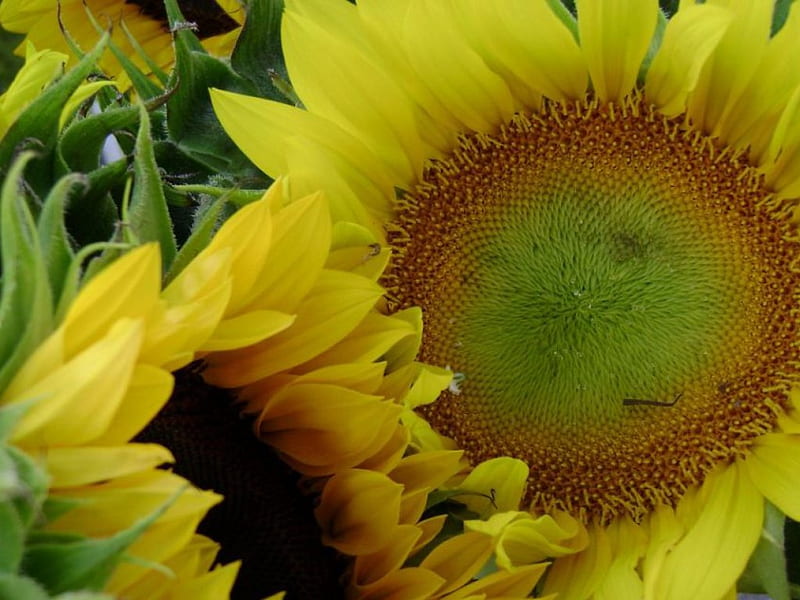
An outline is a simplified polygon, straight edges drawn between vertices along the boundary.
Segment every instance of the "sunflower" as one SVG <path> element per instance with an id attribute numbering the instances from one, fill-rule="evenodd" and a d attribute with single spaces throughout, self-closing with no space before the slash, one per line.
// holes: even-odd
<path id="1" fill-rule="evenodd" d="M 759 538 L 767 499 L 792 519 L 800 519 L 797 490 L 800 459 L 796 309 L 800 283 L 795 203 L 800 193 L 800 71 L 785 69 L 785 57 L 800 55 L 800 10 L 793 6 L 784 25 L 772 36 L 773 3 L 767 0 L 686 2 L 666 21 L 654 0 L 578 1 L 576 18 L 559 2 L 410 0 L 349 2 L 287 1 L 281 37 L 291 81 L 305 109 L 220 91 L 213 94 L 217 114 L 231 137 L 269 175 L 289 173 L 297 185 L 327 192 L 335 219 L 360 223 L 393 252 L 386 274 L 386 315 L 420 306 L 425 322 L 419 359 L 450 372 L 449 386 L 434 403 L 406 400 L 403 416 L 417 452 L 461 448 L 474 470 L 442 487 L 477 492 L 463 500 L 478 516 L 463 527 L 493 536 L 495 564 L 512 568 L 553 557 L 543 588 L 564 598 L 718 599 L 733 590 Z M 541 546 L 536 535 L 544 517 L 551 528 L 574 532 L 559 552 Z"/>
<path id="2" fill-rule="evenodd" d="M 160 69 L 167 71 L 174 62 L 171 33 L 164 2 L 155 0 L 126 1 L 110 0 L 55 0 L 33 3 L 22 0 L 4 0 L 0 5 L 0 25 L 8 31 L 26 34 L 26 40 L 38 47 L 45 47 L 71 54 L 67 36 L 76 42 L 81 49 L 86 51 L 95 45 L 100 36 L 93 21 L 99 26 L 111 29 L 111 39 L 127 57 L 131 58 L 142 68 L 146 68 L 145 58 Z M 187 22 L 191 23 L 206 50 L 213 55 L 224 56 L 229 55 L 235 43 L 244 19 L 244 7 L 236 0 L 205 0 L 201 2 L 179 3 Z M 121 65 L 109 55 L 99 62 L 104 71 L 113 76 L 121 75 Z"/>

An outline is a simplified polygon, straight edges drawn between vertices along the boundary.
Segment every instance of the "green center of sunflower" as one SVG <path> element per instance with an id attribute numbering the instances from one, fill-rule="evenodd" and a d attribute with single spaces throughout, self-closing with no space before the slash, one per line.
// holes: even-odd
<path id="1" fill-rule="evenodd" d="M 587 104 L 551 106 L 541 115 L 517 118 L 495 134 L 464 136 L 449 159 L 432 164 L 421 183 L 401 203 L 397 224 L 402 233 L 389 236 L 398 253 L 386 282 L 398 305 L 421 305 L 426 316 L 421 360 L 453 370 L 454 382 L 439 400 L 420 411 L 441 433 L 455 439 L 474 463 L 502 455 L 519 457 L 531 467 L 527 498 L 535 510 L 565 509 L 589 519 L 629 514 L 636 519 L 658 502 L 675 503 L 689 486 L 699 483 L 714 465 L 742 454 L 755 437 L 774 428 L 777 416 L 787 405 L 786 390 L 796 371 L 796 324 L 791 317 L 800 279 L 791 266 L 799 245 L 791 240 L 787 215 L 774 203 L 744 159 L 632 100 L 622 108 Z"/>

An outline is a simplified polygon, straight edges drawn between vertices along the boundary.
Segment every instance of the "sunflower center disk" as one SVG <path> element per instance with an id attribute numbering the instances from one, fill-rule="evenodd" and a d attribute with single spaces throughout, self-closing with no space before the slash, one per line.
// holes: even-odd
<path id="1" fill-rule="evenodd" d="M 426 322 L 421 359 L 454 371 L 452 388 L 420 412 L 443 434 L 455 439 L 474 463 L 501 455 L 522 458 L 531 468 L 527 498 L 534 510 L 564 509 L 600 521 L 625 513 L 637 518 L 658 502 L 675 503 L 689 485 L 697 484 L 716 463 L 741 455 L 755 437 L 774 428 L 778 412 L 787 407 L 787 389 L 797 370 L 796 323 L 790 316 L 800 281 L 791 264 L 799 245 L 790 239 L 789 219 L 770 198 L 745 160 L 633 101 L 623 109 L 586 104 L 550 107 L 545 116 L 518 117 L 494 135 L 465 136 L 450 157 L 431 166 L 416 189 L 402 201 L 392 242 L 398 254 L 385 283 L 400 306 L 421 305 Z"/>

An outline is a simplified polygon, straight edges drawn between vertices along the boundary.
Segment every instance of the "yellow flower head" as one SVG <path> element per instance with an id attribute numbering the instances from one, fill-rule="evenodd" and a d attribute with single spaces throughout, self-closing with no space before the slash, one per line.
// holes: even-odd
<path id="1" fill-rule="evenodd" d="M 472 477 L 435 485 L 478 492 L 482 521 L 467 528 L 493 539 L 496 564 L 512 568 L 549 556 L 555 558 L 543 589 L 564 598 L 720 598 L 734 586 L 759 538 L 765 497 L 794 519 L 800 518 L 797 422 L 798 355 L 796 311 L 800 282 L 794 201 L 800 194 L 800 71 L 785 71 L 785 57 L 800 55 L 800 10 L 793 6 L 783 27 L 771 37 L 773 1 L 684 2 L 667 22 L 654 0 L 578 0 L 576 19 L 558 2 L 415 0 L 371 0 L 357 3 L 296 0 L 287 2 L 281 34 L 289 73 L 304 109 L 224 92 L 213 93 L 217 114 L 234 140 L 268 175 L 290 174 L 297 189 L 326 191 L 335 219 L 359 223 L 394 251 L 382 283 L 387 287 L 386 313 L 421 307 L 425 325 L 419 357 L 450 374 L 437 402 L 406 396 L 403 418 L 418 451 L 460 448 L 475 468 Z M 692 567 L 700 555 L 708 567 Z"/>

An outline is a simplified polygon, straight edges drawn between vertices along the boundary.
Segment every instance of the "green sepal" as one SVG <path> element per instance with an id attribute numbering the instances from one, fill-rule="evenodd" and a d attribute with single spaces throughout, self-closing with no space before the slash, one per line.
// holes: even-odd
<path id="1" fill-rule="evenodd" d="M 154 153 L 149 115 L 144 105 L 140 105 L 140 124 L 134 156 L 134 181 L 133 190 L 127 214 L 128 225 L 140 243 L 151 241 L 156 241 L 160 244 L 163 268 L 167 270 L 174 258 L 177 250 L 171 222 L 159 172 Z"/>
<path id="2" fill-rule="evenodd" d="M 35 530 L 30 533 L 29 542 L 32 545 L 62 545 L 71 544 L 88 540 L 87 536 L 77 533 L 54 531 Z"/>
<path id="3" fill-rule="evenodd" d="M 64 498 L 50 495 L 45 499 L 41 507 L 41 511 L 44 522 L 52 522 L 67 513 L 71 510 L 87 502 L 88 501 L 71 498 Z"/>
<path id="4" fill-rule="evenodd" d="M 162 86 L 165 86 L 169 77 L 143 48 L 136 37 L 129 30 L 125 21 L 121 19 L 120 26 L 131 46 L 139 57 L 144 61 L 150 71 L 159 81 Z M 137 68 L 139 75 L 147 77 L 142 71 Z"/>
<path id="5" fill-rule="evenodd" d="M 172 187 L 180 193 L 197 194 L 203 194 L 215 197 L 225 196 L 227 201 L 238 209 L 243 207 L 262 198 L 266 192 L 266 188 L 262 189 L 243 189 L 227 187 L 218 187 L 215 185 L 187 184 L 189 185 L 177 185 Z"/>
<path id="6" fill-rule="evenodd" d="M 114 597 L 104 593 L 94 592 L 82 591 L 69 592 L 53 597 L 53 600 L 115 600 Z"/>
<path id="7" fill-rule="evenodd" d="M 286 101 L 291 96 L 274 84 L 278 81 L 289 81 L 281 44 L 281 23 L 284 6 L 283 0 L 259 0 L 249 3 L 246 18 L 231 57 L 231 64 L 234 70 L 252 82 L 258 96 L 282 102 Z"/>
<path id="8" fill-rule="evenodd" d="M 45 263 L 49 279 L 50 287 L 53 298 L 58 298 L 61 294 L 69 267 L 74 257 L 74 253 L 70 244 L 64 221 L 64 216 L 70 195 L 75 188 L 81 187 L 85 189 L 89 182 L 85 175 L 78 173 L 63 176 L 54 186 L 45 200 L 39 217 L 37 226 L 41 250 Z"/>
<path id="9" fill-rule="evenodd" d="M 9 500 L 0 500 L 0 532 L 2 532 L 2 541 L 0 545 L 0 574 L 11 574 L 17 572 L 21 563 L 25 545 L 26 529 L 13 503 Z"/>
<path id="10" fill-rule="evenodd" d="M 49 593 L 57 594 L 74 590 L 101 591 L 124 556 L 125 551 L 161 516 L 185 489 L 183 488 L 149 516 L 139 520 L 129 528 L 110 537 L 101 539 L 68 539 L 63 537 L 61 542 L 52 537 L 46 540 L 42 537 L 31 536 L 22 563 L 22 571 L 42 584 Z"/>
<path id="11" fill-rule="evenodd" d="M 175 39 L 175 65 L 169 85 L 177 89 L 167 102 L 167 127 L 170 138 L 184 153 L 211 171 L 220 172 L 237 172 L 247 168 L 254 173 L 259 172 L 228 137 L 215 115 L 209 96 L 209 88 L 214 87 L 245 93 L 254 94 L 256 89 L 248 80 L 234 72 L 228 64 L 207 54 L 191 31 L 177 24 L 185 22 L 175 0 L 166 0 L 166 5 L 171 27 L 176 30 Z"/>
<path id="12" fill-rule="evenodd" d="M 49 487 L 49 475 L 31 457 L 19 449 L 9 445 L 6 450 L 15 465 L 16 471 L 24 492 L 11 499 L 23 524 L 27 528 L 33 527 L 41 517 L 41 508 L 47 496 Z"/>
<path id="13" fill-rule="evenodd" d="M 109 37 L 105 34 L 92 51 L 86 54 L 77 65 L 47 89 L 23 111 L 0 142 L 0 166 L 9 164 L 23 143 L 32 139 L 39 140 L 41 154 L 29 174 L 29 182 L 36 191 L 44 192 L 50 187 L 52 176 L 52 157 L 59 131 L 59 119 L 64 106 L 86 77 L 94 68 L 97 60 L 102 53 Z"/>
<path id="14" fill-rule="evenodd" d="M 24 401 L 11 404 L 7 404 L 0 407 L 0 443 L 6 442 L 13 431 L 17 423 L 30 405 L 30 401 Z"/>
<path id="15" fill-rule="evenodd" d="M 771 30 L 771 35 L 775 35 L 782 28 L 786 21 L 792 4 L 795 0 L 775 0 Z"/>
<path id="16" fill-rule="evenodd" d="M 643 83 L 650 66 L 661 46 L 668 21 L 667 17 L 663 11 L 659 8 L 657 18 L 656 27 L 646 54 L 639 69 L 638 76 L 638 80 Z"/>
<path id="17" fill-rule="evenodd" d="M 34 155 L 26 151 L 13 163 L 0 192 L 0 247 L 3 278 L 0 302 L 0 392 L 5 389 L 11 378 L 27 356 L 52 329 L 52 298 L 43 258 L 41 254 L 36 227 L 21 190 L 23 171 Z"/>
<path id="18" fill-rule="evenodd" d="M 213 200 L 202 213 L 199 219 L 197 219 L 190 235 L 179 251 L 165 278 L 165 285 L 172 281 L 210 242 L 219 225 L 220 216 L 228 199 L 227 194 Z"/>
<path id="19" fill-rule="evenodd" d="M 140 98 L 150 98 L 158 95 L 162 92 L 161 88 L 147 77 L 132 60 L 128 57 L 127 53 L 123 52 L 113 40 L 109 39 L 108 44 L 109 49 L 118 61 L 129 78 L 134 89 Z M 99 24 L 90 10 L 86 10 L 87 17 L 93 26 L 100 35 L 104 34 L 106 30 Z"/>
<path id="20" fill-rule="evenodd" d="M 196 35 L 193 33 L 192 28 L 182 13 L 176 0 L 164 0 L 164 3 L 169 23 L 170 29 L 174 34 L 175 43 L 182 46 L 189 51 L 201 53 L 206 52 Z"/>
<path id="21" fill-rule="evenodd" d="M 572 35 L 576 42 L 579 42 L 579 33 L 577 21 L 575 14 L 575 7 L 574 0 L 567 0 L 566 5 L 560 0 L 546 0 L 551 9 L 561 22 L 565 25 Z"/>
<path id="22" fill-rule="evenodd" d="M 50 600 L 51 597 L 41 585 L 34 580 L 24 576 L 11 573 L 0 573 L 0 600 Z"/>
<path id="23" fill-rule="evenodd" d="M 65 217 L 67 228 L 78 247 L 110 239 L 120 218 L 118 208 L 109 192 L 124 185 L 128 175 L 128 160 L 123 158 L 87 173 L 88 185 L 81 194 L 73 194 L 70 200 L 70 208 Z"/>
<path id="24" fill-rule="evenodd" d="M 58 143 L 58 155 L 61 168 L 65 171 L 89 172 L 99 167 L 103 146 L 108 136 L 115 131 L 131 127 L 135 125 L 139 119 L 139 111 L 137 107 L 128 106 L 119 108 L 110 108 L 100 113 L 75 121 L 66 127 Z"/>
<path id="25" fill-rule="evenodd" d="M 739 579 L 738 590 L 746 592 L 765 593 L 773 600 L 790 600 L 791 596 L 784 545 L 784 538 L 785 516 L 779 509 L 767 501 L 765 505 L 764 523 L 760 539 L 744 573 Z"/>

